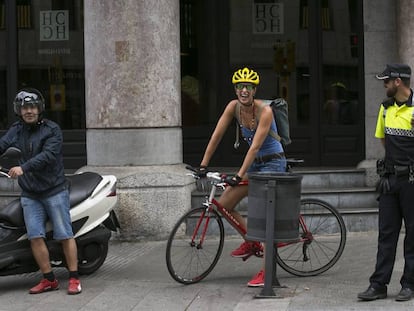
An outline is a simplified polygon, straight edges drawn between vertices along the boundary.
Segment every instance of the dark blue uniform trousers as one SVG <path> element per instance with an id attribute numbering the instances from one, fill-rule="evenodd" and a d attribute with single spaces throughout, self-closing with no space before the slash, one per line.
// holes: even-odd
<path id="1" fill-rule="evenodd" d="M 403 219 L 405 226 L 404 251 L 404 256 L 405 262 L 403 274 L 400 281 L 403 288 L 408 287 L 414 290 L 414 184 L 408 182 L 408 176 L 400 177 L 397 179 L 395 175 L 391 175 L 389 180 L 390 182 L 390 191 L 380 195 L 379 202 L 379 229 L 377 258 L 375 270 L 370 279 L 371 285 L 376 288 L 384 288 L 390 281 L 394 265 L 399 235 Z"/>

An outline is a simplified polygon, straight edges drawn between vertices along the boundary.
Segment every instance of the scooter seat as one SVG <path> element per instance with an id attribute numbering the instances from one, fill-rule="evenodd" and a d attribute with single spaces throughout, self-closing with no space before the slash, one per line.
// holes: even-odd
<path id="1" fill-rule="evenodd" d="M 70 206 L 73 207 L 81 202 L 87 198 L 91 195 L 93 191 L 100 182 L 102 180 L 102 176 L 96 173 L 92 172 L 86 172 L 84 173 L 70 175 L 66 176 L 70 183 Z M 16 199 L 0 209 L 0 223 L 10 227 L 22 228 L 25 226 L 24 221 L 23 213 L 23 209 L 21 208 L 20 199 Z"/>
<path id="2" fill-rule="evenodd" d="M 24 223 L 23 211 L 20 204 L 20 199 L 15 199 L 8 204 L 2 208 L 0 210 L 0 223 L 7 226 L 12 227 L 22 228 L 26 225 Z"/>
<path id="3" fill-rule="evenodd" d="M 83 201 L 87 199 L 92 193 L 97 186 L 101 181 L 103 179 L 101 175 L 93 172 L 85 172 L 80 174 L 68 175 L 66 176 L 70 183 L 70 204 L 71 208 Z"/>

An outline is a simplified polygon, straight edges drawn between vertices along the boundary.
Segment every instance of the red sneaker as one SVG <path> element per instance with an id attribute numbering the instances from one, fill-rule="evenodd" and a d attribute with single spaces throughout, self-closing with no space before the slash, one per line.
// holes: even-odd
<path id="1" fill-rule="evenodd" d="M 264 270 L 261 270 L 246 284 L 250 287 L 264 287 L 264 277 L 265 275 Z"/>
<path id="2" fill-rule="evenodd" d="M 252 255 L 258 253 L 263 252 L 263 248 L 260 242 L 249 242 L 245 241 L 236 249 L 231 252 L 231 257 L 241 258 Z"/>
<path id="3" fill-rule="evenodd" d="M 70 278 L 67 292 L 69 295 L 73 295 L 81 293 L 82 289 L 81 288 L 80 280 L 75 278 Z"/>
<path id="4" fill-rule="evenodd" d="M 39 284 L 30 289 L 29 293 L 32 294 L 37 294 L 45 292 L 59 289 L 58 281 L 55 279 L 54 281 L 50 281 L 46 279 L 42 279 Z"/>

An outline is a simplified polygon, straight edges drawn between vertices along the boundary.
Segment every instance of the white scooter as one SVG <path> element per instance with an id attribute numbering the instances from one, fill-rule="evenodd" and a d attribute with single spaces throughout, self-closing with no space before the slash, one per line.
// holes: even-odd
<path id="1" fill-rule="evenodd" d="M 80 274 L 91 274 L 101 267 L 107 257 L 108 249 L 108 243 L 112 232 L 120 228 L 118 220 L 113 209 L 117 203 L 116 184 L 116 177 L 111 175 L 102 175 L 92 172 L 85 172 L 66 176 L 70 183 L 70 198 L 72 226 L 78 249 L 78 270 Z M 20 203 L 20 199 L 16 199 L 4 206 L 0 206 L 0 276 L 33 272 L 39 269 L 32 255 L 30 242 L 27 238 L 22 209 Z M 49 250 L 52 267 L 66 267 L 65 258 L 60 243 L 52 239 L 53 235 L 52 226 L 48 222 L 46 242 Z M 21 153 L 17 148 L 11 147 L 6 150 L 4 154 L 0 155 L 0 161 L 18 159 Z M 0 166 L 0 175 L 10 177 L 7 169 Z"/>

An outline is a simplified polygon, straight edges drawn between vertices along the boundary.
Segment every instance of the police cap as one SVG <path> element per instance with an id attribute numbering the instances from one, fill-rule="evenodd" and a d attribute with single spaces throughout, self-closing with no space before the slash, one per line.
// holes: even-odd
<path id="1" fill-rule="evenodd" d="M 399 78 L 406 79 L 410 79 L 411 75 L 411 69 L 407 64 L 403 64 L 395 63 L 393 64 L 387 64 L 385 70 L 381 73 L 377 75 L 376 76 L 377 79 L 381 80 Z"/>

